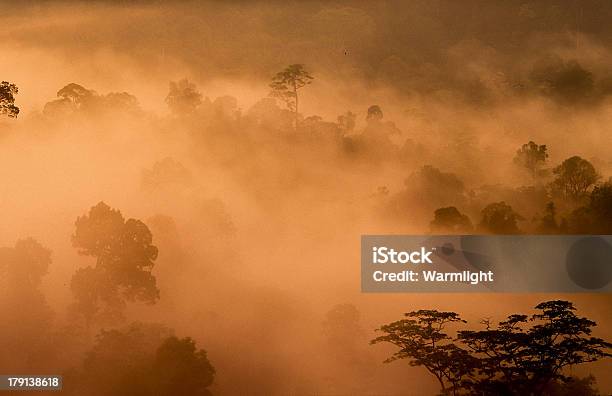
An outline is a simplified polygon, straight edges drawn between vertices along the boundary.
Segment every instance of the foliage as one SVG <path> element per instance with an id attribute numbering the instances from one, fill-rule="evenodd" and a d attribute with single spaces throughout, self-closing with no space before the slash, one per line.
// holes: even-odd
<path id="1" fill-rule="evenodd" d="M 464 377 L 472 371 L 477 361 L 464 350 L 455 345 L 450 337 L 445 331 L 447 325 L 455 323 L 466 323 L 458 314 L 451 312 L 441 312 L 434 310 L 420 310 L 404 314 L 408 319 L 402 320 L 385 325 L 377 330 L 386 334 L 371 340 L 372 344 L 387 342 L 396 346 L 400 349 L 386 360 L 387 363 L 400 359 L 409 359 L 410 366 L 424 366 L 438 381 L 444 394 L 448 388 L 454 389 L 459 387 Z"/>
<path id="2" fill-rule="evenodd" d="M 554 234 L 560 232 L 560 226 L 557 222 L 556 217 L 557 213 L 555 204 L 551 201 L 546 204 L 545 213 L 540 219 L 537 231 L 543 234 Z"/>
<path id="3" fill-rule="evenodd" d="M 595 322 L 576 315 L 574 306 L 571 302 L 557 300 L 540 303 L 535 308 L 539 311 L 532 315 L 514 314 L 495 326 L 488 320 L 482 321 L 487 327 L 483 330 L 460 330 L 454 340 L 442 330 L 449 324 L 465 323 L 455 312 L 441 312 L 434 310 L 422 310 L 405 314 L 410 318 L 391 323 L 378 329 L 385 334 L 374 339 L 372 343 L 388 342 L 400 348 L 386 362 L 406 358 L 412 366 L 423 366 L 437 379 L 444 394 L 515 395 L 532 395 L 541 394 L 550 386 L 571 381 L 563 372 L 566 367 L 598 360 L 612 356 L 609 352 L 612 344 L 591 335 Z"/>
<path id="4" fill-rule="evenodd" d="M 85 393 L 93 395 L 138 395 L 147 396 L 152 395 L 167 396 L 180 394 L 204 396 L 210 394 L 207 388 L 213 383 L 215 371 L 208 359 L 205 351 L 197 348 L 195 342 L 190 338 L 178 338 L 166 327 L 155 324 L 134 323 L 125 328 L 101 331 L 97 336 L 93 348 L 88 352 L 81 368 L 68 373 L 64 392 L 76 395 Z"/>
<path id="5" fill-rule="evenodd" d="M 6 115 L 9 117 L 17 117 L 20 111 L 18 107 L 14 104 L 15 100 L 15 96 L 18 92 L 18 87 L 14 84 L 4 81 L 0 82 L 0 115 Z"/>
<path id="6" fill-rule="evenodd" d="M 201 396 L 211 395 L 207 388 L 213 383 L 215 371 L 208 359 L 205 351 L 197 348 L 194 340 L 188 337 L 180 339 L 173 336 L 168 338 L 160 345 L 155 354 L 151 372 L 155 381 L 155 394 L 162 396 L 170 396 L 178 394 Z"/>
<path id="7" fill-rule="evenodd" d="M 287 106 L 289 110 L 293 112 L 297 117 L 299 100 L 298 95 L 298 90 L 312 83 L 313 78 L 308 71 L 305 70 L 304 65 L 300 64 L 293 64 L 288 66 L 283 70 L 279 72 L 273 77 L 270 85 L 269 85 L 272 90 L 270 94 L 273 97 L 281 99 Z"/>
<path id="8" fill-rule="evenodd" d="M 140 114 L 141 110 L 138 101 L 136 97 L 126 92 L 113 92 L 103 95 L 75 83 L 71 83 L 58 90 L 56 99 L 45 104 L 43 112 L 46 116 L 52 117 L 65 116 L 76 113 L 83 112 L 89 115 L 100 114 L 115 114 L 122 113 Z"/>
<path id="9" fill-rule="evenodd" d="M 168 106 L 173 113 L 177 115 L 193 113 L 202 102 L 202 95 L 198 90 L 195 84 L 186 79 L 183 79 L 177 82 L 169 82 L 169 92 L 165 100 Z"/>
<path id="10" fill-rule="evenodd" d="M 520 220 L 524 220 L 522 216 L 515 212 L 511 206 L 502 201 L 500 202 L 492 203 L 488 205 L 481 211 L 482 217 L 479 227 L 483 231 L 495 234 L 518 234 L 520 231 L 516 222 Z"/>
<path id="11" fill-rule="evenodd" d="M 77 270 L 71 281 L 71 288 L 76 299 L 76 307 L 89 324 L 104 305 L 107 314 L 114 318 L 118 318 L 126 301 L 140 301 L 153 304 L 159 297 L 159 292 L 156 286 L 156 280 L 151 271 L 159 251 L 152 243 L 152 235 L 147 226 L 139 220 L 131 219 L 125 220 L 119 211 L 111 208 L 101 201 L 89 210 L 88 214 L 77 218 L 75 233 L 72 238 L 73 246 L 78 249 L 79 254 L 96 258 L 96 265 Z"/>
<path id="12" fill-rule="evenodd" d="M 589 188 L 595 184 L 600 177 L 592 164 L 588 161 L 578 156 L 574 156 L 565 160 L 558 166 L 553 169 L 553 173 L 555 178 L 551 185 L 554 192 L 567 199 L 577 200 L 583 197 L 588 192 Z"/>
<path id="13" fill-rule="evenodd" d="M 0 248 L 0 311 L 5 318 L 3 324 L 0 328 L 0 348 L 4 352 L 0 356 L 0 370 L 29 370 L 36 369 L 37 360 L 32 357 L 39 357 L 52 351 L 54 347 L 49 343 L 50 327 L 53 317 L 53 312 L 47 303 L 41 288 L 42 279 L 47 274 L 51 261 L 51 251 L 32 238 L 17 240 L 14 247 L 6 247 Z"/>
<path id="14" fill-rule="evenodd" d="M 588 202 L 583 206 L 576 209 L 572 212 L 568 219 L 568 228 L 567 232 L 571 233 L 586 234 L 612 234 L 612 182 L 608 181 L 594 187 L 590 194 Z"/>
<path id="15" fill-rule="evenodd" d="M 374 122 L 383 120 L 383 113 L 379 105 L 373 105 L 368 108 L 366 119 L 370 122 Z"/>
<path id="16" fill-rule="evenodd" d="M 443 232 L 460 233 L 458 234 L 473 232 L 473 227 L 472 223 L 468 217 L 460 212 L 455 206 L 437 208 L 434 213 L 434 220 L 431 221 L 430 228 L 432 232 Z"/>
<path id="17" fill-rule="evenodd" d="M 516 151 L 516 155 L 514 158 L 514 163 L 528 170 L 533 177 L 536 177 L 544 164 L 548 158 L 547 147 L 546 145 L 538 145 L 532 141 L 530 141 L 526 144 L 522 145 L 520 149 Z"/>

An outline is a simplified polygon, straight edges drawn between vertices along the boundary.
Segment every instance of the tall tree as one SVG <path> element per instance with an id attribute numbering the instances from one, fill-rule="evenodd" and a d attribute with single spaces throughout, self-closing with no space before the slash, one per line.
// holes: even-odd
<path id="1" fill-rule="evenodd" d="M 514 163 L 528 170 L 533 177 L 536 177 L 548 158 L 547 147 L 546 145 L 539 145 L 532 141 L 530 141 L 526 144 L 522 145 L 520 149 L 518 149 L 514 158 Z"/>
<path id="2" fill-rule="evenodd" d="M 16 117 L 19 113 L 20 109 L 15 105 L 15 96 L 18 92 L 18 87 L 14 84 L 5 81 L 0 82 L 0 115 L 4 114 L 10 117 Z"/>
<path id="3" fill-rule="evenodd" d="M 152 304 L 160 297 L 156 284 L 156 280 L 151 271 L 158 254 L 158 248 L 152 244 L 152 235 L 147 226 L 139 220 L 131 219 L 125 220 L 120 211 L 111 208 L 102 201 L 90 209 L 88 214 L 77 218 L 75 233 L 72 238 L 73 246 L 78 249 L 79 254 L 94 257 L 96 261 L 95 265 L 79 269 L 72 278 L 71 288 L 76 299 L 76 306 L 89 325 L 96 315 L 104 308 L 104 313 L 116 318 L 120 316 L 123 307 L 127 301 L 139 301 Z"/>
<path id="4" fill-rule="evenodd" d="M 288 108 L 294 113 L 295 121 L 297 123 L 299 104 L 298 90 L 307 85 L 312 83 L 313 77 L 307 72 L 302 64 L 294 64 L 287 67 L 273 77 L 270 86 L 272 90 L 270 95 L 278 98 L 285 102 Z"/>
<path id="5" fill-rule="evenodd" d="M 565 160 L 558 166 L 553 169 L 553 173 L 556 177 L 552 183 L 553 190 L 562 196 L 569 199 L 576 200 L 582 198 L 588 192 L 589 188 L 595 184 L 600 177 L 592 164 L 588 161 L 578 156 L 574 156 Z"/>

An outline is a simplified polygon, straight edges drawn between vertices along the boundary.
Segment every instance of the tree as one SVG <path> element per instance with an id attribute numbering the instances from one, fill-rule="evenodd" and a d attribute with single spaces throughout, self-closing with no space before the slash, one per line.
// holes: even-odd
<path id="1" fill-rule="evenodd" d="M 16 118 L 19 113 L 20 109 L 14 104 L 15 100 L 15 96 L 18 92 L 18 87 L 14 84 L 4 81 L 0 82 L 0 115 L 4 114 L 10 117 Z"/>
<path id="2" fill-rule="evenodd" d="M 553 201 L 546 203 L 545 213 L 540 219 L 537 229 L 539 233 L 548 234 L 557 234 L 560 230 L 560 226 L 557 222 L 556 217 L 556 208 Z"/>
<path id="3" fill-rule="evenodd" d="M 366 120 L 369 122 L 380 122 L 383 118 L 383 113 L 379 105 L 373 105 L 368 108 L 367 113 Z"/>
<path id="4" fill-rule="evenodd" d="M 350 111 L 347 111 L 347 112 L 337 117 L 337 122 L 341 131 L 345 134 L 349 134 L 349 133 L 353 132 L 355 125 L 356 115 Z"/>
<path id="5" fill-rule="evenodd" d="M 565 160 L 558 166 L 553 169 L 553 173 L 556 177 L 551 186 L 554 192 L 558 193 L 563 197 L 575 200 L 582 198 L 586 194 L 590 187 L 594 185 L 600 177 L 592 164 L 588 161 L 578 156 L 574 156 Z"/>
<path id="6" fill-rule="evenodd" d="M 186 79 L 183 79 L 177 82 L 169 82 L 169 92 L 165 100 L 171 111 L 177 115 L 193 113 L 202 103 L 202 95 L 198 90 L 195 84 Z"/>
<path id="7" fill-rule="evenodd" d="M 482 217 L 479 227 L 481 230 L 495 234 L 516 234 L 520 232 L 517 223 L 517 221 L 525 219 L 521 215 L 515 212 L 511 206 L 502 201 L 500 202 L 492 203 L 488 205 L 481 211 Z"/>
<path id="8" fill-rule="evenodd" d="M 68 101 L 72 103 L 77 107 L 79 107 L 86 103 L 89 100 L 97 95 L 95 91 L 87 89 L 80 85 L 75 83 L 71 83 L 60 89 L 57 93 L 57 97 L 64 100 Z"/>
<path id="9" fill-rule="evenodd" d="M 452 343 L 452 339 L 444 330 L 449 324 L 458 323 L 467 323 L 455 312 L 441 312 L 434 310 L 421 310 L 410 312 L 404 315 L 410 319 L 400 320 L 380 327 L 376 330 L 386 334 L 371 340 L 371 345 L 383 342 L 391 343 L 400 349 L 385 361 L 386 364 L 399 359 L 408 359 L 411 366 L 423 366 L 438 380 L 443 394 L 448 394 L 451 390 L 453 395 L 459 387 L 463 378 L 473 370 L 474 360 L 468 353 Z"/>
<path id="10" fill-rule="evenodd" d="M 156 351 L 152 366 L 152 375 L 155 380 L 154 384 L 155 394 L 161 396 L 183 395 L 206 396 L 211 394 L 208 388 L 213 383 L 215 371 L 208 359 L 205 351 L 197 348 L 194 340 L 188 337 L 180 339 L 172 335 L 164 341 Z"/>
<path id="11" fill-rule="evenodd" d="M 121 213 L 102 202 L 90 209 L 89 214 L 77 218 L 75 233 L 72 238 L 73 246 L 78 249 L 79 254 L 96 258 L 95 265 L 78 270 L 72 278 L 71 288 L 76 299 L 76 307 L 85 318 L 88 326 L 103 307 L 108 315 L 116 317 L 120 316 L 121 310 L 127 301 L 140 301 L 152 304 L 160 297 L 155 278 L 151 272 L 158 254 L 158 248 L 152 244 L 152 235 L 147 226 L 139 220 L 131 219 L 125 221 Z"/>
<path id="12" fill-rule="evenodd" d="M 588 202 L 586 205 L 574 210 L 569 217 L 568 228 L 569 233 L 586 234 L 612 234 L 612 180 L 594 187 L 590 194 Z"/>
<path id="13" fill-rule="evenodd" d="M 167 157 L 154 163 L 151 169 L 143 169 L 141 176 L 141 184 L 144 189 L 149 192 L 163 189 L 165 187 L 175 188 L 190 185 L 193 178 L 191 172 L 181 163 L 170 157 Z"/>
<path id="14" fill-rule="evenodd" d="M 302 64 L 291 64 L 282 71 L 277 73 L 272 79 L 271 85 L 269 85 L 272 90 L 270 94 L 272 96 L 280 99 L 285 102 L 289 110 L 293 112 L 295 121 L 297 125 L 299 99 L 298 94 L 298 90 L 312 83 L 313 77 L 307 72 Z"/>
<path id="15" fill-rule="evenodd" d="M 469 386 L 474 393 L 489 395 L 497 394 L 520 395 L 539 395 L 552 382 L 570 380 L 562 371 L 566 367 L 595 361 L 612 356 L 609 352 L 612 344 L 591 336 L 592 330 L 596 323 L 586 318 L 576 316 L 573 304 L 567 301 L 556 300 L 540 303 L 535 307 L 539 312 L 530 316 L 517 314 L 509 316 L 507 320 L 500 322 L 497 327 L 479 331 L 467 330 L 459 332 L 458 338 L 480 362 L 475 380 Z"/>
<path id="16" fill-rule="evenodd" d="M 344 355 L 348 353 L 353 352 L 355 347 L 354 342 L 363 335 L 363 331 L 360 325 L 360 313 L 354 305 L 350 304 L 340 304 L 333 307 L 326 315 L 323 325 L 323 330 L 329 344 Z"/>
<path id="17" fill-rule="evenodd" d="M 0 348 L 4 351 L 0 358 L 0 370 L 29 370 L 36 369 L 35 365 L 41 363 L 43 355 L 52 352 L 52 346 L 49 341 L 50 335 L 50 325 L 53 318 L 53 312 L 47 303 L 41 288 L 42 279 L 47 274 L 51 261 L 51 251 L 32 238 L 17 240 L 14 247 L 6 247 L 0 248 L 0 311 L 6 318 L 0 328 Z"/>
<path id="18" fill-rule="evenodd" d="M 128 396 L 160 396 L 183 395 L 206 396 L 211 394 L 207 388 L 213 383 L 215 371 L 208 359 L 205 351 L 197 348 L 195 342 L 190 338 L 177 338 L 171 329 L 159 324 L 134 323 L 126 327 L 110 330 L 103 330 L 97 335 L 95 343 L 84 359 L 82 366 L 66 374 L 65 392 L 71 395 L 80 395 L 105 396 L 109 395 Z"/>
<path id="19" fill-rule="evenodd" d="M 472 223 L 468 217 L 460 212 L 456 207 L 452 206 L 450 207 L 445 207 L 434 210 L 434 219 L 430 223 L 430 228 L 432 232 L 470 233 L 473 229 Z"/>
<path id="20" fill-rule="evenodd" d="M 386 333 L 370 343 L 388 342 L 400 348 L 386 362 L 406 358 L 412 366 L 423 366 L 438 380 L 443 394 L 464 395 L 543 395 L 554 385 L 571 386 L 571 378 L 566 376 L 563 371 L 566 367 L 598 360 L 612 356 L 609 352 L 612 344 L 590 335 L 596 323 L 586 318 L 578 317 L 572 303 L 558 300 L 544 302 L 534 307 L 539 311 L 532 315 L 514 314 L 495 326 L 490 320 L 482 321 L 486 326 L 484 330 L 459 330 L 455 340 L 442 331 L 448 325 L 465 323 L 457 313 L 432 310 L 422 310 L 405 314 L 411 318 L 385 325 L 377 330 Z M 578 388 L 585 388 L 583 383 Z"/>
<path id="21" fill-rule="evenodd" d="M 538 145 L 532 141 L 527 142 L 529 143 L 523 145 L 516 153 L 514 159 L 514 163 L 527 169 L 534 178 L 536 177 L 541 169 L 542 165 L 544 165 L 548 156 L 546 145 Z"/>

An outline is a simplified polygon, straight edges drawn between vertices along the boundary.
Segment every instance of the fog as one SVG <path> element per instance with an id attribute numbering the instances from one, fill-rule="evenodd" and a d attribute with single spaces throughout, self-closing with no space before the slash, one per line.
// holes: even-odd
<path id="1" fill-rule="evenodd" d="M 4 7 L 0 32 L 0 78 L 20 87 L 15 102 L 21 110 L 17 118 L 0 117 L 0 247 L 14 247 L 17 240 L 32 237 L 51 252 L 51 262 L 40 286 L 42 314 L 34 309 L 26 321 L 4 316 L 3 342 L 13 345 L 12 356 L 0 358 L 0 373 L 52 373 L 78 376 L 100 329 L 122 329 L 134 322 L 160 324 L 179 337 L 192 337 L 217 371 L 210 391 L 214 394 L 436 394 L 438 386 L 425 370 L 401 361 L 383 364 L 391 348 L 369 344 L 375 329 L 413 309 L 437 309 L 458 312 L 474 326 L 484 317 L 500 320 L 513 313 L 530 311 L 538 302 L 558 298 L 573 301 L 581 314 L 597 322 L 596 336 L 612 339 L 611 307 L 609 295 L 477 294 L 361 294 L 360 289 L 359 241 L 362 234 L 428 234 L 436 208 L 455 206 L 477 226 L 484 206 L 503 200 L 521 215 L 520 232 L 536 234 L 547 202 L 554 200 L 562 218 L 584 203 L 548 197 L 549 170 L 576 154 L 594 165 L 602 183 L 612 178 L 612 26 L 612 4 L 596 1 L 575 3 L 559 1 L 490 3 L 481 1 L 341 2 L 33 2 Z M 147 224 L 159 253 L 152 271 L 160 293 L 155 305 L 129 301 L 121 318 L 84 327 L 75 317 L 70 282 L 77 269 L 96 264 L 94 258 L 79 254 L 73 243 L 76 219 L 101 202 Z M 283 103 L 269 98 L 271 78 L 289 64 L 302 64 L 315 79 L 299 91 L 297 128 Z M 537 180 L 513 161 L 518 149 L 529 140 L 548 147 L 547 175 Z M 610 359 L 577 367 L 572 375 L 595 375 L 600 392 L 612 392 Z M 167 100 L 170 84 L 187 79 L 202 99 L 173 108 Z M 353 304 L 360 318 L 338 331 L 326 324 L 326 315 L 339 304 Z M 63 97 L 57 92 L 72 82 L 91 91 L 76 99 Z M 355 116 L 355 127 L 345 127 L 337 117 L 351 111 Z M 371 105 L 382 108 L 382 119 L 367 117 Z M 10 314 L 18 315 L 25 296 L 12 302 Z M 91 390 L 91 378 L 79 388 Z M 44 326 L 44 336 L 31 329 Z"/>

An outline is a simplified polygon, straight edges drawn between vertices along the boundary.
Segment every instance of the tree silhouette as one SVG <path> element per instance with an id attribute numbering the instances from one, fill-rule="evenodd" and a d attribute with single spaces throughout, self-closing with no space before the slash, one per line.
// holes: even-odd
<path id="1" fill-rule="evenodd" d="M 568 198 L 573 200 L 577 200 L 581 198 L 586 194 L 590 187 L 594 185 L 600 177 L 592 164 L 588 161 L 578 156 L 574 156 L 565 160 L 558 166 L 553 169 L 553 173 L 556 177 L 552 183 L 552 187 L 553 191 L 558 193 L 563 197 Z"/>
<path id="2" fill-rule="evenodd" d="M 173 113 L 177 115 L 193 113 L 202 102 L 202 94 L 197 89 L 195 84 L 186 79 L 183 79 L 177 82 L 169 82 L 169 92 L 165 100 L 168 106 Z"/>
<path id="3" fill-rule="evenodd" d="M 549 383 L 569 380 L 562 371 L 565 367 L 598 360 L 612 355 L 608 352 L 612 345 L 599 338 L 591 337 L 592 328 L 597 324 L 586 318 L 577 317 L 572 302 L 557 300 L 540 303 L 535 308 L 541 312 L 529 316 L 516 314 L 509 316 L 507 320 L 499 323 L 497 327 L 479 331 L 468 330 L 459 332 L 458 340 L 468 347 L 471 354 L 479 359 L 476 377 L 469 386 L 474 392 L 490 395 L 496 394 L 525 395 L 541 394 Z"/>
<path id="4" fill-rule="evenodd" d="M 190 338 L 177 338 L 169 328 L 158 324 L 134 323 L 124 328 L 103 330 L 96 336 L 95 343 L 84 359 L 82 366 L 67 373 L 64 391 L 71 395 L 80 395 L 84 394 L 96 396 L 116 395 L 121 396 L 160 396 L 183 395 L 205 396 L 210 394 L 207 388 L 213 383 L 215 371 L 208 359 L 205 351 L 197 348 L 195 342 Z"/>
<path id="5" fill-rule="evenodd" d="M 538 145 L 532 141 L 527 142 L 529 143 L 523 145 L 516 153 L 514 159 L 514 163 L 527 169 L 534 178 L 536 177 L 541 169 L 542 165 L 544 165 L 548 156 L 546 145 Z"/>
<path id="6" fill-rule="evenodd" d="M 434 220 L 431 221 L 430 228 L 432 232 L 442 232 L 463 233 L 467 233 L 473 231 L 473 227 L 472 223 L 468 217 L 460 212 L 456 207 L 452 206 L 450 207 L 445 207 L 434 210 Z"/>
<path id="7" fill-rule="evenodd" d="M 570 215 L 568 220 L 568 232 L 580 234 L 612 234 L 612 181 L 608 181 L 594 187 L 590 194 L 589 199 L 587 204 L 574 210 Z"/>
<path id="8" fill-rule="evenodd" d="M 452 342 L 452 338 L 444 330 L 449 324 L 458 323 L 467 323 L 455 312 L 441 312 L 434 310 L 420 310 L 404 314 L 408 318 L 382 326 L 376 330 L 386 334 L 373 339 L 370 344 L 385 342 L 393 344 L 400 349 L 385 361 L 386 364 L 399 359 L 408 359 L 411 366 L 423 366 L 437 379 L 443 393 L 458 388 L 463 378 L 473 370 L 475 360 L 464 350 L 458 347 Z"/>
<path id="9" fill-rule="evenodd" d="M 152 243 L 152 236 L 147 226 L 139 220 L 131 219 L 125 221 L 121 213 L 102 202 L 90 209 L 88 214 L 77 218 L 75 233 L 72 238 L 73 245 L 81 255 L 96 257 L 96 265 L 77 270 L 71 281 L 71 288 L 76 299 L 76 306 L 89 325 L 101 308 L 105 308 L 105 313 L 114 318 L 120 317 L 121 310 L 127 301 L 140 301 L 153 304 L 159 297 L 159 292 L 156 286 L 156 279 L 151 273 L 158 251 Z"/>
<path id="10" fill-rule="evenodd" d="M 0 82 L 0 115 L 6 114 L 9 117 L 16 117 L 19 113 L 20 109 L 14 104 L 15 100 L 15 96 L 18 92 L 18 87 L 14 84 L 4 81 Z"/>
<path id="11" fill-rule="evenodd" d="M 156 351 L 152 366 L 152 375 L 155 380 L 155 395 L 164 396 L 171 396 L 179 394 L 185 395 L 206 396 L 211 394 L 207 388 L 213 383 L 215 371 L 208 359 L 205 351 L 196 349 L 195 341 L 188 337 L 180 339 L 172 336 L 164 341 Z"/>
<path id="12" fill-rule="evenodd" d="M 573 303 L 558 300 L 543 302 L 535 307 L 539 312 L 532 315 L 514 314 L 495 326 L 488 320 L 482 321 L 487 327 L 483 330 L 461 330 L 454 341 L 444 330 L 447 325 L 465 323 L 457 313 L 432 310 L 422 310 L 405 314 L 409 318 L 385 325 L 377 330 L 386 333 L 374 339 L 371 343 L 388 342 L 400 348 L 386 362 L 406 358 L 412 366 L 423 366 L 438 380 L 443 394 L 464 395 L 540 395 L 553 384 L 562 384 L 570 381 L 563 371 L 566 367 L 610 357 L 611 344 L 590 335 L 596 323 L 586 318 L 577 317 Z"/>
<path id="13" fill-rule="evenodd" d="M 488 205 L 481 211 L 482 217 L 479 227 L 483 231 L 495 234 L 516 234 L 520 232 L 517 223 L 518 220 L 523 220 L 523 217 L 519 214 L 515 212 L 511 206 L 502 201 L 500 202 L 492 203 Z"/>
<path id="14" fill-rule="evenodd" d="M 302 64 L 292 64 L 274 76 L 270 85 L 269 85 L 272 90 L 270 94 L 272 96 L 280 99 L 285 102 L 289 110 L 293 112 L 295 121 L 297 123 L 299 104 L 298 90 L 307 85 L 312 83 L 313 77 L 307 72 Z"/>
<path id="15" fill-rule="evenodd" d="M 379 105 L 373 105 L 368 108 L 367 113 L 366 120 L 369 122 L 380 122 L 383 118 L 383 113 Z"/>
<path id="16" fill-rule="evenodd" d="M 44 105 L 43 113 L 48 116 L 68 115 L 75 112 L 87 112 L 90 116 L 122 113 L 141 114 L 141 110 L 138 101 L 136 97 L 126 92 L 112 92 L 105 95 L 98 94 L 96 91 L 86 88 L 81 85 L 74 83 L 69 83 L 57 92 L 57 99 L 50 101 Z"/>

